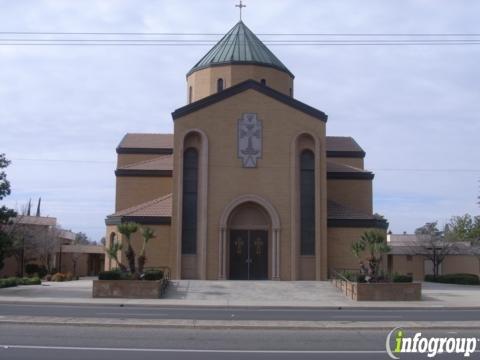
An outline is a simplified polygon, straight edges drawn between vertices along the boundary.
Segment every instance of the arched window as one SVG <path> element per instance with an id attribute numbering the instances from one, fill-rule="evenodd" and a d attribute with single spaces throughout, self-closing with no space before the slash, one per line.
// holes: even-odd
<path id="1" fill-rule="evenodd" d="M 315 255 L 315 160 L 314 153 L 310 150 L 303 150 L 300 155 L 300 224 L 301 228 L 300 237 L 300 247 L 301 255 Z"/>
<path id="2" fill-rule="evenodd" d="M 198 188 L 198 151 L 193 148 L 189 148 L 184 152 L 183 165 L 183 185 L 182 216 L 182 254 L 196 254 L 197 232 L 197 210 Z"/>
<path id="3" fill-rule="evenodd" d="M 266 79 L 261 79 L 261 81 L 260 81 L 262 85 L 266 85 Z"/>
<path id="4" fill-rule="evenodd" d="M 190 103 L 192 102 L 193 90 L 191 85 L 189 88 L 188 102 Z"/>
<path id="5" fill-rule="evenodd" d="M 222 78 L 219 78 L 217 81 L 217 92 L 219 92 L 223 90 L 224 88 L 224 82 Z"/>

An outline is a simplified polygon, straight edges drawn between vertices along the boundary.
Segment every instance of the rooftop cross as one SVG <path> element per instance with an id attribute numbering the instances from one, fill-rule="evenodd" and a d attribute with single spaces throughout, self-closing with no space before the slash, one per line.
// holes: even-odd
<path id="1" fill-rule="evenodd" d="M 246 6 L 247 5 L 243 5 L 242 1 L 240 0 L 239 4 L 235 5 L 235 7 L 238 7 L 240 11 L 240 22 L 242 19 L 242 8 L 245 8 Z"/>

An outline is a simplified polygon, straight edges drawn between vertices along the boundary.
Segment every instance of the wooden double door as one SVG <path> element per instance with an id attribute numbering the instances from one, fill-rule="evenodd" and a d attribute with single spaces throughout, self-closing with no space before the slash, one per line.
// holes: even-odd
<path id="1" fill-rule="evenodd" d="M 264 280 L 268 279 L 268 231 L 264 230 L 230 230 L 230 279 L 235 280 Z"/>

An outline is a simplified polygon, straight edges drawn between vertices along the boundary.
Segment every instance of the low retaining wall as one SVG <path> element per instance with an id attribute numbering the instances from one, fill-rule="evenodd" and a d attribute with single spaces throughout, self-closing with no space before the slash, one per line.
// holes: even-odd
<path id="1" fill-rule="evenodd" d="M 166 287 L 166 281 L 168 284 L 168 280 L 164 279 L 164 280 L 155 281 L 137 280 L 94 280 L 92 294 L 93 298 L 135 298 L 140 299 L 161 298 Z"/>
<path id="2" fill-rule="evenodd" d="M 345 295 L 355 301 L 417 301 L 421 300 L 421 283 L 360 283 L 352 282 L 340 279 L 334 279 L 333 282 L 336 287 L 342 290 Z"/>

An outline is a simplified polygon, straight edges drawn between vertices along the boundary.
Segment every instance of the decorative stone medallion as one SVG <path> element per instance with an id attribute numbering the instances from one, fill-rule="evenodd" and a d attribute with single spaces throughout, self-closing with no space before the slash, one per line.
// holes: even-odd
<path id="1" fill-rule="evenodd" d="M 253 113 L 244 113 L 238 121 L 238 158 L 242 159 L 243 167 L 248 168 L 255 168 L 257 165 L 257 159 L 261 158 L 262 154 L 262 122 L 257 118 L 257 114 Z"/>

